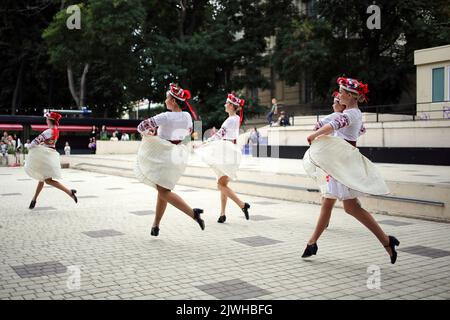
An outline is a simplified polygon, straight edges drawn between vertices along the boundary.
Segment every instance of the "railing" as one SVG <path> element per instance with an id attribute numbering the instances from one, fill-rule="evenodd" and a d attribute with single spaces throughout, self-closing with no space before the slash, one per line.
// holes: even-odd
<path id="1" fill-rule="evenodd" d="M 366 119 L 366 123 L 386 122 L 435 120 L 450 120 L 450 101 L 437 102 L 426 102 L 403 104 L 376 105 L 370 106 L 360 106 L 361 111 L 374 114 L 374 119 Z M 309 117 L 317 121 L 319 120 L 320 116 L 326 115 L 333 112 L 331 106 L 323 107 L 314 107 L 314 109 L 306 112 L 301 111 L 293 112 L 289 112 L 290 108 L 299 106 L 281 106 L 280 110 L 284 110 L 290 121 L 290 125 L 295 125 L 295 117 L 303 117 L 307 119 Z M 417 106 L 422 105 L 435 105 L 440 104 L 442 105 L 438 108 L 434 108 L 429 110 L 419 111 L 416 110 Z M 406 116 L 403 118 L 399 116 Z"/>

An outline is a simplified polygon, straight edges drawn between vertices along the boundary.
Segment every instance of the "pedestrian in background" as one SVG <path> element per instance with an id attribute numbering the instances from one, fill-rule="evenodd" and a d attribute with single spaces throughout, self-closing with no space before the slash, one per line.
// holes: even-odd
<path id="1" fill-rule="evenodd" d="M 272 106 L 270 112 L 268 114 L 267 119 L 270 126 L 272 126 L 273 120 L 273 116 L 278 114 L 278 109 L 277 102 L 276 98 L 272 98 Z"/>

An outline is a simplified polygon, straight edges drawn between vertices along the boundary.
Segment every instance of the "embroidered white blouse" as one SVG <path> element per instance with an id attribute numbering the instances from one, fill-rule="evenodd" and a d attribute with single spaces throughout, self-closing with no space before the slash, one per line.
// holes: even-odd
<path id="1" fill-rule="evenodd" d="M 55 148 L 55 145 L 56 141 L 54 140 L 53 133 L 53 129 L 48 128 L 36 137 L 30 144 L 29 148 L 32 148 L 38 145 L 43 145 L 47 147 Z"/>
<path id="2" fill-rule="evenodd" d="M 139 133 L 144 134 L 151 130 L 157 129 L 157 135 L 161 138 L 167 140 L 176 141 L 183 140 L 187 136 L 191 134 L 193 128 L 193 124 L 191 115 L 187 112 L 164 112 L 152 117 L 147 119 L 143 121 L 138 125 L 137 129 Z"/>
<path id="3" fill-rule="evenodd" d="M 362 114 L 359 108 L 352 108 L 351 109 L 347 109 L 342 112 L 335 112 L 327 116 L 321 120 L 316 123 L 314 130 L 317 130 L 323 126 L 329 123 L 333 127 L 334 131 L 334 135 L 350 141 L 356 141 L 358 137 L 366 132 L 366 129 L 362 121 Z"/>
<path id="4" fill-rule="evenodd" d="M 238 138 L 239 134 L 240 122 L 240 118 L 238 115 L 234 115 L 227 118 L 223 123 L 220 129 L 211 137 L 206 141 L 210 141 L 223 139 L 226 140 L 235 140 Z"/>

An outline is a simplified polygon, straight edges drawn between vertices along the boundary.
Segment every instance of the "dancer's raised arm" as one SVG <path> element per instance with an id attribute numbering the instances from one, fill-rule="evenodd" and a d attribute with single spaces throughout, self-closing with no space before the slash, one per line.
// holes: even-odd
<path id="1" fill-rule="evenodd" d="M 334 132 L 334 128 L 333 127 L 330 123 L 323 126 L 319 129 L 307 137 L 307 140 L 310 145 L 314 139 L 322 135 L 326 135 L 330 134 Z"/>

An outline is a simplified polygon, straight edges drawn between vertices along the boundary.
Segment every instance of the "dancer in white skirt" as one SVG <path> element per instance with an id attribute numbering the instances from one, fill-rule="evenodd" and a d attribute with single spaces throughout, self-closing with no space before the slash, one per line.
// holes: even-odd
<path id="1" fill-rule="evenodd" d="M 31 177 L 39 181 L 33 198 L 29 206 L 29 209 L 33 209 L 36 205 L 37 199 L 45 183 L 50 185 L 63 191 L 71 197 L 77 204 L 76 190 L 73 189 L 69 190 L 59 182 L 53 179 L 61 179 L 61 171 L 60 156 L 55 148 L 59 135 L 58 127 L 60 118 L 63 117 L 58 113 L 52 112 L 45 115 L 48 128 L 33 140 L 30 145 L 28 154 L 24 168 L 26 173 Z"/>
<path id="2" fill-rule="evenodd" d="M 311 163 L 328 174 L 326 186 L 323 190 L 322 206 L 319 218 L 315 229 L 302 256 L 304 258 L 316 254 L 318 249 L 317 242 L 327 225 L 336 200 L 342 200 L 345 212 L 353 216 L 369 229 L 383 245 L 388 253 L 392 264 L 396 263 L 397 255 L 395 247 L 399 245 L 399 241 L 395 237 L 386 235 L 374 218 L 362 207 L 357 197 L 364 194 L 380 195 L 389 193 L 387 186 L 376 168 L 368 159 L 361 155 L 356 147 L 356 142 L 361 132 L 362 124 L 362 114 L 358 107 L 358 102 L 365 102 L 368 86 L 355 79 L 340 77 L 337 81 L 340 87 L 339 92 L 339 99 L 346 107 L 342 115 L 337 117 L 329 123 L 324 125 L 307 138 L 308 142 L 312 146 L 304 155 L 305 170 L 310 173 Z M 335 137 L 327 136 L 334 133 Z"/>
<path id="3" fill-rule="evenodd" d="M 191 114 L 196 119 L 196 115 L 189 103 L 190 92 L 170 83 L 170 88 L 167 92 L 165 103 L 169 112 L 164 112 L 141 122 L 136 129 L 142 134 L 143 138 L 138 151 L 137 162 L 135 168 L 135 176 L 142 182 L 155 188 L 158 192 L 154 221 L 151 231 L 151 236 L 158 236 L 160 231 L 159 224 L 169 203 L 195 220 L 204 231 L 205 225 L 200 215 L 204 210 L 196 208 L 192 209 L 181 197 L 172 191 L 186 167 L 188 156 L 188 149 L 182 142 L 186 137 L 191 135 L 193 126 Z"/>
<path id="4" fill-rule="evenodd" d="M 249 212 L 250 204 L 242 201 L 228 185 L 230 178 L 236 180 L 236 173 L 239 167 L 241 159 L 241 151 L 237 144 L 237 139 L 239 135 L 239 130 L 243 115 L 243 108 L 245 101 L 237 97 L 233 94 L 228 94 L 224 107 L 229 116 L 224 122 L 219 130 L 203 144 L 195 148 L 195 152 L 200 155 L 205 162 L 213 169 L 217 176 L 217 186 L 220 191 L 221 201 L 221 211 L 218 222 L 223 223 L 227 220 L 225 215 L 227 200 L 229 198 L 235 202 L 243 212 L 247 220 L 249 220 Z M 239 111 L 240 115 L 235 114 Z"/>
<path id="5" fill-rule="evenodd" d="M 334 112 L 320 120 L 316 123 L 313 130 L 316 131 L 325 125 L 332 122 L 343 115 L 343 111 L 344 111 L 346 107 L 340 100 L 338 91 L 333 92 L 333 103 L 332 107 Z M 319 183 L 320 188 L 323 194 L 327 187 L 327 181 L 331 178 L 325 174 L 320 168 L 314 167 L 314 175 L 315 180 Z M 362 123 L 359 133 L 359 136 L 365 133 L 366 129 Z M 337 136 L 337 131 L 334 131 L 334 136 Z M 329 220 L 326 225 L 327 229 L 329 225 Z"/>

